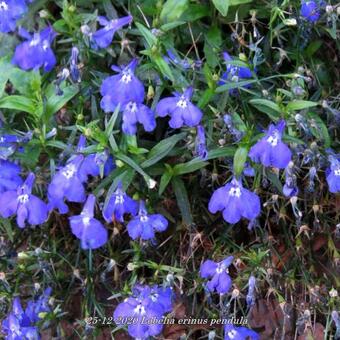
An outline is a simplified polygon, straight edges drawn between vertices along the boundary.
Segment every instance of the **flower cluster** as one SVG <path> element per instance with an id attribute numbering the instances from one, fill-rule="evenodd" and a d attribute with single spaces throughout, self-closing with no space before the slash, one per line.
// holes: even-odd
<path id="1" fill-rule="evenodd" d="M 16 298 L 13 300 L 12 309 L 8 316 L 2 321 L 2 332 L 6 335 L 5 339 L 9 340 L 13 339 L 17 340 L 22 339 L 40 339 L 37 324 L 42 318 L 42 313 L 46 313 L 50 312 L 50 308 L 48 302 L 51 292 L 51 288 L 47 288 L 36 300 L 32 300 L 28 301 L 25 311 L 22 306 L 19 298 Z"/>
<path id="2" fill-rule="evenodd" d="M 118 305 L 114 312 L 114 320 L 117 325 L 124 325 L 128 324 L 128 332 L 132 337 L 140 339 L 146 339 L 151 336 L 156 336 L 161 333 L 163 327 L 162 320 L 165 314 L 170 312 L 172 308 L 173 291 L 170 287 L 166 287 L 141 285 L 136 285 L 132 290 L 132 295 Z M 128 318 L 135 321 L 129 324 L 128 323 Z"/>

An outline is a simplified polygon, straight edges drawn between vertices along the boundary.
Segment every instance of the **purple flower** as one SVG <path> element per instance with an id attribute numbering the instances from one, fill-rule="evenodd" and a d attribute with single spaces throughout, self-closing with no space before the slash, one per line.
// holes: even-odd
<path id="1" fill-rule="evenodd" d="M 215 291 L 220 294 L 225 294 L 230 290 L 232 283 L 230 276 L 228 274 L 228 267 L 232 264 L 233 256 L 229 256 L 229 257 L 220 262 L 217 263 L 211 260 L 207 260 L 201 265 L 200 270 L 200 276 L 206 279 L 210 279 L 206 285 L 210 292 L 214 292 Z"/>
<path id="2" fill-rule="evenodd" d="M 48 191 L 49 207 L 51 209 L 57 208 L 62 215 L 68 212 L 68 206 L 64 202 L 64 198 L 71 202 L 78 202 L 76 203 L 84 202 L 86 198 L 85 193 L 85 189 L 78 175 L 79 168 L 84 159 L 83 155 L 77 155 L 69 160 L 66 165 L 59 170 L 53 177 L 51 182 L 48 187 Z"/>
<path id="3" fill-rule="evenodd" d="M 145 240 L 154 239 L 155 235 L 155 232 L 161 232 L 167 229 L 168 223 L 167 219 L 163 216 L 159 214 L 148 214 L 143 201 L 141 201 L 140 204 L 138 215 L 136 216 L 128 223 L 127 228 L 129 236 L 134 240 L 138 238 Z"/>
<path id="4" fill-rule="evenodd" d="M 1 0 L 0 3 L 0 32 L 5 33 L 11 32 L 15 30 L 17 20 L 21 18 L 23 14 L 27 12 L 27 8 L 26 4 L 24 0 Z"/>
<path id="5" fill-rule="evenodd" d="M 249 307 L 254 305 L 255 303 L 255 290 L 256 280 L 254 276 L 252 274 L 249 278 L 248 283 L 248 292 L 246 298 L 247 306 Z"/>
<path id="6" fill-rule="evenodd" d="M 196 146 L 196 153 L 202 160 L 206 160 L 208 156 L 208 152 L 206 146 L 206 141 L 204 128 L 202 125 L 198 125 L 197 127 Z"/>
<path id="7" fill-rule="evenodd" d="M 319 5 L 314 1 L 303 1 L 301 7 L 300 13 L 302 17 L 309 21 L 313 23 L 317 22 L 320 16 Z"/>
<path id="8" fill-rule="evenodd" d="M 291 160 L 292 154 L 289 148 L 286 144 L 282 142 L 282 137 L 285 127 L 285 123 L 282 119 L 277 125 L 270 124 L 269 128 L 264 137 L 259 140 L 254 146 L 252 146 L 249 152 L 249 156 L 253 161 L 258 163 L 261 162 L 265 166 L 269 166 L 283 169 L 287 167 L 288 164 Z"/>
<path id="9" fill-rule="evenodd" d="M 75 236 L 81 240 L 81 249 L 95 249 L 100 247 L 107 243 L 108 236 L 108 232 L 104 227 L 101 222 L 94 218 L 94 214 L 95 196 L 91 194 L 88 197 L 86 202 L 80 215 L 76 215 L 69 218 L 70 223 L 72 232 Z"/>
<path id="10" fill-rule="evenodd" d="M 329 156 L 330 166 L 326 171 L 326 178 L 329 188 L 330 193 L 335 193 L 340 192 L 340 163 L 339 159 L 333 156 Z"/>
<path id="11" fill-rule="evenodd" d="M 171 117 L 169 124 L 171 128 L 179 128 L 185 125 L 191 127 L 195 126 L 199 124 L 203 115 L 202 111 L 190 101 L 193 93 L 193 89 L 194 88 L 190 87 L 185 90 L 183 94 L 180 94 L 176 92 L 174 93 L 174 97 L 169 97 L 161 99 L 157 105 L 156 112 L 160 117 L 164 117 L 168 115 Z"/>
<path id="12" fill-rule="evenodd" d="M 283 193 L 286 197 L 290 197 L 297 196 L 297 195 L 299 191 L 297 185 L 297 178 L 294 169 L 294 164 L 291 160 L 285 170 L 285 183 L 283 187 Z"/>
<path id="13" fill-rule="evenodd" d="M 251 70 L 247 67 L 237 66 L 229 64 L 227 64 L 226 71 L 222 76 L 220 82 L 219 80 L 219 85 L 223 85 L 227 83 L 228 82 L 238 82 L 241 80 L 248 79 L 253 77 Z M 225 62 L 231 61 L 233 60 L 231 56 L 226 52 L 224 52 L 223 55 Z M 228 92 L 233 95 L 237 93 L 237 89 L 232 89 Z M 249 87 L 249 85 L 244 85 L 244 87 Z"/>
<path id="14" fill-rule="evenodd" d="M 249 220 L 255 219 L 260 213 L 260 200 L 258 196 L 254 193 L 248 190 L 243 187 L 241 182 L 234 178 L 231 182 L 220 188 L 215 191 L 212 196 L 209 203 L 209 210 L 211 213 L 215 213 L 218 211 L 223 211 L 223 217 L 225 221 L 232 224 L 236 223 L 243 217 Z"/>
<path id="15" fill-rule="evenodd" d="M 40 32 L 34 33 L 33 36 L 23 29 L 20 29 L 20 35 L 27 40 L 16 47 L 15 53 L 12 62 L 17 65 L 23 70 L 36 69 L 43 67 L 45 72 L 47 72 L 53 69 L 56 63 L 56 59 L 53 50 L 51 49 L 51 45 L 56 35 L 55 31 L 50 27 L 48 27 Z"/>
<path id="16" fill-rule="evenodd" d="M 41 320 L 40 313 L 45 312 L 49 312 L 50 308 L 48 305 L 48 301 L 51 291 L 49 287 L 36 301 L 32 300 L 28 301 L 27 307 L 24 311 L 21 305 L 19 298 L 14 298 L 12 306 L 12 310 L 6 318 L 2 322 L 2 330 L 8 340 L 18 340 L 27 339 L 36 340 L 40 339 L 38 329 L 36 323 Z"/>
<path id="17" fill-rule="evenodd" d="M 78 61 L 79 51 L 77 47 L 73 47 L 71 52 L 70 67 L 70 71 L 71 79 L 75 82 L 79 83 L 81 81 L 80 70 L 79 72 Z"/>
<path id="18" fill-rule="evenodd" d="M 0 159 L 2 159 L 7 160 L 9 156 L 10 156 L 16 152 L 19 148 L 20 151 L 19 144 L 22 143 L 26 143 L 31 140 L 33 133 L 30 131 L 23 136 L 20 136 L 0 133 Z"/>
<path id="19" fill-rule="evenodd" d="M 171 50 L 167 50 L 167 56 L 164 57 L 164 59 L 168 64 L 170 61 L 174 64 L 177 65 L 186 70 L 190 68 L 192 63 L 187 58 L 183 59 L 181 59 L 175 55 L 173 51 Z"/>
<path id="20" fill-rule="evenodd" d="M 98 46 L 102 48 L 107 48 L 111 43 L 113 39 L 115 32 L 124 26 L 131 23 L 133 19 L 134 18 L 131 15 L 117 19 L 109 20 L 108 21 L 105 17 L 101 16 L 98 17 L 99 24 L 105 27 L 100 29 L 93 34 L 93 38 Z"/>
<path id="21" fill-rule="evenodd" d="M 128 332 L 130 336 L 140 339 L 145 339 L 160 334 L 163 328 L 161 321 L 164 316 L 164 314 L 172 309 L 171 302 L 172 293 L 171 289 L 165 289 L 155 286 L 151 288 L 147 286 L 140 286 L 133 289 L 134 294 L 126 299 L 118 305 L 114 312 L 114 320 L 117 325 L 128 325 Z M 126 318 L 133 318 L 134 322 L 132 323 L 128 323 Z"/>
<path id="22" fill-rule="evenodd" d="M 38 225 L 43 223 L 47 220 L 48 216 L 48 209 L 46 204 L 41 200 L 37 197 L 31 194 L 32 189 L 35 178 L 34 174 L 30 173 L 25 181 L 23 185 L 18 186 L 16 190 L 10 190 L 5 192 L 0 195 L 0 215 L 4 218 L 8 218 L 16 214 L 17 216 L 16 222 L 20 228 L 24 228 L 26 219 L 30 225 Z"/>
<path id="23" fill-rule="evenodd" d="M 150 132 L 154 130 L 156 126 L 155 114 L 150 108 L 143 104 L 131 101 L 125 105 L 123 112 L 123 120 L 122 129 L 125 134 L 132 135 L 136 134 L 137 130 L 137 123 L 142 124 L 146 132 Z"/>
<path id="24" fill-rule="evenodd" d="M 122 107 L 130 102 L 142 103 L 145 95 L 145 91 L 143 83 L 134 75 L 134 71 L 137 65 L 137 60 L 133 59 L 130 64 L 124 67 L 112 66 L 112 70 L 119 73 L 119 74 L 106 78 L 103 82 L 101 86 L 100 92 L 103 97 L 100 104 L 102 109 L 106 112 L 113 112 L 118 104 Z"/>
<path id="25" fill-rule="evenodd" d="M 22 180 L 20 176 L 21 168 L 16 164 L 9 161 L 3 160 L 0 159 L 0 193 L 3 193 L 4 191 L 11 190 L 16 190 L 17 187 L 22 184 Z"/>
<path id="26" fill-rule="evenodd" d="M 119 182 L 116 190 L 110 198 L 106 207 L 103 211 L 103 217 L 107 222 L 111 222 L 113 218 L 120 222 L 124 222 L 124 214 L 128 213 L 134 215 L 136 215 L 138 211 L 138 203 L 127 195 L 123 190 L 121 182 Z"/>
<path id="27" fill-rule="evenodd" d="M 237 327 L 231 324 L 227 324 L 224 328 L 224 340 L 259 340 L 260 338 L 258 334 L 254 331 L 245 327 Z"/>

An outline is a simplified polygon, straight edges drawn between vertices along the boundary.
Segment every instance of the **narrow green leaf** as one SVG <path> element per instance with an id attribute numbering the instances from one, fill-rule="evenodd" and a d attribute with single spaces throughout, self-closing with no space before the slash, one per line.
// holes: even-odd
<path id="1" fill-rule="evenodd" d="M 7 96 L 1 99 L 0 100 L 0 108 L 10 109 L 27 112 L 28 113 L 35 114 L 36 108 L 34 102 L 30 99 L 26 97 L 17 95 L 10 95 L 12 96 Z"/>
<path id="2" fill-rule="evenodd" d="M 331 145 L 331 138 L 329 134 L 328 129 L 326 125 L 318 114 L 313 112 L 308 112 L 307 115 L 308 116 L 311 127 L 311 131 L 314 136 L 319 139 L 323 140 L 324 143 L 326 148 L 329 148 Z"/>
<path id="3" fill-rule="evenodd" d="M 302 110 L 307 108 L 314 107 L 318 105 L 318 103 L 310 101 L 298 100 L 294 100 L 296 101 L 289 102 L 286 107 L 288 111 L 293 111 Z"/>
<path id="4" fill-rule="evenodd" d="M 157 39 L 156 37 L 151 31 L 141 24 L 137 22 L 136 21 L 136 25 L 138 29 L 141 34 L 145 39 L 149 48 L 150 48 L 157 43 Z"/>
<path id="5" fill-rule="evenodd" d="M 236 151 L 235 155 L 234 156 L 233 165 L 234 169 L 234 173 L 236 176 L 240 176 L 241 175 L 244 168 L 245 163 L 247 158 L 248 153 L 248 149 L 246 147 L 240 146 Z"/>
<path id="6" fill-rule="evenodd" d="M 279 118 L 282 111 L 279 106 L 275 103 L 271 101 L 264 99 L 253 99 L 249 101 L 250 104 L 260 111 L 266 113 L 269 117 L 273 119 L 277 119 Z"/>
<path id="7" fill-rule="evenodd" d="M 172 171 L 170 171 L 167 169 L 161 177 L 159 189 L 158 194 L 161 195 L 163 195 L 162 194 L 170 182 L 173 176 Z"/>
<path id="8" fill-rule="evenodd" d="M 167 78 L 173 82 L 174 82 L 174 77 L 170 67 L 169 66 L 165 61 L 162 56 L 158 55 L 153 55 L 152 58 L 153 62 L 154 61 L 164 77 Z"/>
<path id="9" fill-rule="evenodd" d="M 173 168 L 174 176 L 177 176 L 182 175 L 187 173 L 191 173 L 196 171 L 204 167 L 210 163 L 206 162 L 205 162 L 198 158 L 196 158 L 186 163 L 178 164 Z"/>
<path id="10" fill-rule="evenodd" d="M 230 0 L 212 0 L 213 3 L 215 7 L 220 13 L 222 16 L 226 16 L 228 12 L 230 2 L 228 1 Z"/>
<path id="11" fill-rule="evenodd" d="M 226 147 L 221 147 L 216 149 L 210 150 L 209 151 L 207 160 L 216 159 L 216 158 L 225 157 L 232 157 L 235 153 L 237 148 L 229 146 L 224 146 Z"/>
<path id="12" fill-rule="evenodd" d="M 168 23 L 178 21 L 178 20 L 188 7 L 189 5 L 189 0 L 167 0 L 162 7 L 162 10 L 160 16 L 160 20 L 164 23 Z"/>
<path id="13" fill-rule="evenodd" d="M 184 183 L 179 177 L 175 177 L 171 179 L 172 185 L 172 187 L 175 193 L 176 198 L 179 209 L 180 209 L 183 221 L 186 225 L 190 225 L 193 221 L 193 220 L 190 207 L 190 203 L 188 197 L 187 191 L 185 187 Z"/>

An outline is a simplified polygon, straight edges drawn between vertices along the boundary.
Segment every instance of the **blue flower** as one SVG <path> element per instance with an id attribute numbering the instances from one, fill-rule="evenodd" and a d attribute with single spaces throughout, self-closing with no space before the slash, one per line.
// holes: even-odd
<path id="1" fill-rule="evenodd" d="M 122 118 L 123 120 L 122 129 L 125 134 L 132 135 L 136 134 L 137 130 L 137 123 L 142 124 L 146 132 L 150 132 L 154 130 L 156 126 L 155 114 L 152 110 L 145 105 L 135 102 L 131 101 L 125 105 Z"/>
<path id="2" fill-rule="evenodd" d="M 282 137 L 285 127 L 285 123 L 282 119 L 277 125 L 270 124 L 269 128 L 264 137 L 259 140 L 254 146 L 252 146 L 249 152 L 249 156 L 253 161 L 258 163 L 261 162 L 265 166 L 269 166 L 283 169 L 287 167 L 289 162 L 291 161 L 292 154 L 289 148 L 286 144 L 282 142 Z"/>
<path id="3" fill-rule="evenodd" d="M 84 202 L 86 198 L 85 189 L 78 175 L 79 168 L 84 159 L 83 155 L 77 155 L 69 160 L 66 165 L 59 170 L 53 177 L 51 182 L 48 187 L 48 191 L 49 207 L 51 209 L 57 208 L 62 215 L 68 212 L 68 206 L 64 202 L 64 198 L 71 202 L 78 202 L 76 203 Z"/>
<path id="4" fill-rule="evenodd" d="M 191 103 L 191 98 L 193 93 L 193 89 L 194 88 L 190 87 L 185 90 L 183 94 L 180 94 L 176 92 L 174 93 L 174 97 L 169 97 L 161 99 L 157 105 L 156 112 L 160 117 L 164 117 L 168 115 L 171 117 L 169 124 L 171 128 L 179 128 L 185 125 L 191 127 L 195 126 L 199 124 L 203 115 L 202 111 L 198 107 Z"/>
<path id="5" fill-rule="evenodd" d="M 23 70 L 36 69 L 43 67 L 45 72 L 51 71 L 54 67 L 56 63 L 56 59 L 53 50 L 51 49 L 51 45 L 56 35 L 55 31 L 50 27 L 48 27 L 40 32 L 35 33 L 32 37 L 28 32 L 23 29 L 20 30 L 20 35 L 27 40 L 16 47 L 15 53 L 12 62 L 17 65 Z"/>
<path id="6" fill-rule="evenodd" d="M 9 161 L 3 160 L 0 159 L 0 193 L 1 193 L 8 190 L 16 190 L 17 187 L 22 184 L 22 180 L 20 176 L 21 168 L 16 164 Z"/>
<path id="7" fill-rule="evenodd" d="M 220 294 L 225 294 L 230 290 L 232 283 L 230 276 L 228 274 L 228 267 L 232 264 L 233 256 L 229 256 L 229 257 L 218 263 L 211 260 L 207 260 L 201 265 L 200 270 L 200 276 L 206 279 L 210 279 L 206 285 L 210 292 L 214 292 L 215 291 Z"/>
<path id="8" fill-rule="evenodd" d="M 223 85 L 227 83 L 228 82 L 239 82 L 240 80 L 249 79 L 253 77 L 251 70 L 247 67 L 231 65 L 232 64 L 227 64 L 226 71 L 222 76 L 219 85 Z M 225 62 L 231 61 L 233 60 L 231 56 L 226 52 L 224 52 L 223 55 Z M 231 89 L 230 88 L 229 93 L 233 95 L 237 93 L 237 89 Z M 244 87 L 249 87 L 249 85 L 245 84 Z"/>
<path id="9" fill-rule="evenodd" d="M 138 238 L 145 240 L 153 239 L 155 236 L 155 232 L 161 232 L 167 229 L 168 223 L 167 219 L 163 216 L 159 214 L 153 214 L 149 215 L 146 210 L 145 205 L 143 201 L 141 201 L 140 204 L 138 215 L 136 216 L 128 223 L 127 228 L 129 236 L 134 240 Z"/>
<path id="10" fill-rule="evenodd" d="M 113 112 L 118 104 L 122 107 L 130 102 L 142 103 L 145 95 L 145 91 L 143 83 L 134 75 L 134 71 L 137 65 L 137 60 L 133 59 L 130 64 L 126 66 L 121 68 L 117 66 L 111 66 L 112 70 L 119 73 L 119 74 L 106 78 L 103 82 L 101 86 L 100 92 L 103 97 L 100 104 L 102 109 L 106 112 Z"/>
<path id="11" fill-rule="evenodd" d="M 247 304 L 248 307 L 253 306 L 255 303 L 255 290 L 256 280 L 254 276 L 252 274 L 249 278 L 248 283 L 248 292 L 246 296 L 246 300 Z"/>
<path id="12" fill-rule="evenodd" d="M 260 200 L 258 196 L 254 193 L 248 190 L 243 187 L 241 182 L 234 178 L 231 182 L 220 188 L 215 191 L 212 196 L 209 203 L 209 210 L 211 213 L 215 213 L 218 211 L 223 211 L 223 217 L 225 221 L 232 224 L 236 223 L 243 217 L 249 220 L 255 219 L 260 213 Z"/>
<path id="13" fill-rule="evenodd" d="M 208 156 L 208 152 L 206 146 L 206 141 L 204 128 L 202 125 L 198 125 L 197 127 L 196 146 L 196 153 L 202 160 L 206 160 Z"/>
<path id="14" fill-rule="evenodd" d="M 15 30 L 17 20 L 21 18 L 27 11 L 27 7 L 25 1 L 23 0 L 2 0 L 0 3 L 0 32 L 5 33 L 11 32 Z"/>
<path id="15" fill-rule="evenodd" d="M 36 325 L 37 322 L 41 320 L 40 313 L 45 312 L 49 312 L 50 308 L 48 305 L 48 300 L 51 292 L 51 288 L 47 288 L 43 294 L 36 301 L 32 300 L 28 301 L 25 311 L 23 309 L 19 298 L 14 298 L 12 306 L 12 310 L 6 318 L 2 322 L 2 330 L 6 336 L 5 340 L 6 339 L 11 340 L 26 340 L 24 339 L 36 340 L 40 339 L 38 328 Z"/>
<path id="16" fill-rule="evenodd" d="M 7 160 L 9 156 L 13 154 L 18 150 L 20 151 L 19 143 L 26 143 L 31 140 L 33 133 L 30 131 L 23 136 L 21 136 L 6 134 L 2 134 L 0 131 L 0 159 Z"/>
<path id="17" fill-rule="evenodd" d="M 145 339 L 160 334 L 163 328 L 161 321 L 164 316 L 164 314 L 172 309 L 171 302 L 171 298 L 172 294 L 171 290 L 159 288 L 155 286 L 151 289 L 147 286 L 140 286 L 133 289 L 133 296 L 129 297 L 123 302 L 118 305 L 114 312 L 114 320 L 117 325 L 124 325 L 128 324 L 128 332 L 130 336 L 140 339 Z M 126 318 L 133 318 L 134 322 L 129 324 Z"/>
<path id="18" fill-rule="evenodd" d="M 16 222 L 20 228 L 24 228 L 26 219 L 30 225 L 38 225 L 43 223 L 47 220 L 48 216 L 48 209 L 46 204 L 41 200 L 37 197 L 31 194 L 32 189 L 35 178 L 34 174 L 30 173 L 25 181 L 23 185 L 18 186 L 16 190 L 10 190 L 5 192 L 0 195 L 0 215 L 4 218 L 8 218 L 16 214 L 17 216 Z"/>
<path id="19" fill-rule="evenodd" d="M 94 218 L 94 214 L 95 196 L 91 194 L 88 197 L 86 202 L 80 215 L 76 215 L 69 218 L 70 223 L 72 232 L 75 236 L 81 240 L 81 249 L 95 249 L 100 247 L 107 243 L 108 236 L 108 232 L 104 227 L 101 222 Z"/>
<path id="20" fill-rule="evenodd" d="M 294 164 L 293 162 L 289 162 L 289 163 L 284 172 L 285 172 L 285 183 L 283 187 L 283 193 L 286 197 L 290 197 L 297 196 L 299 190 L 297 186 L 297 178 L 295 174 L 294 168 Z"/>
<path id="21" fill-rule="evenodd" d="M 302 17 L 309 21 L 313 23 L 317 22 L 320 16 L 320 9 L 318 4 L 314 1 L 303 1 L 301 7 L 300 13 Z"/>
<path id="22" fill-rule="evenodd" d="M 81 78 L 79 69 L 78 65 L 78 61 L 79 51 L 77 47 L 73 47 L 71 52 L 70 65 L 70 74 L 71 78 L 73 81 L 78 83 L 81 82 Z"/>
<path id="23" fill-rule="evenodd" d="M 104 219 L 108 222 L 112 222 L 112 220 L 116 220 L 120 222 L 124 222 L 124 214 L 129 214 L 136 215 L 138 211 L 138 203 L 130 197 L 123 191 L 121 182 L 119 182 L 116 190 L 109 199 L 108 203 L 103 211 L 103 215 Z"/>
<path id="24" fill-rule="evenodd" d="M 224 340 L 259 340 L 260 336 L 254 331 L 245 327 L 237 327 L 231 324 L 227 324 L 224 328 Z"/>
<path id="25" fill-rule="evenodd" d="M 105 17 L 101 16 L 98 17 L 99 24 L 105 27 L 100 29 L 93 34 L 93 38 L 98 46 L 102 48 L 107 48 L 111 43 L 113 39 L 115 32 L 124 26 L 129 24 L 133 21 L 133 17 L 129 15 L 129 16 L 111 20 L 107 20 Z"/>
<path id="26" fill-rule="evenodd" d="M 185 70 L 190 68 L 192 64 L 187 58 L 183 59 L 177 57 L 173 51 L 169 49 L 168 51 L 167 49 L 167 56 L 164 57 L 164 59 L 168 64 L 170 61 L 174 64 L 177 65 Z"/>
<path id="27" fill-rule="evenodd" d="M 340 192 L 340 163 L 339 159 L 333 156 L 329 156 L 330 164 L 331 162 L 330 166 L 326 171 L 326 178 L 329 188 L 330 193 L 335 193 Z"/>

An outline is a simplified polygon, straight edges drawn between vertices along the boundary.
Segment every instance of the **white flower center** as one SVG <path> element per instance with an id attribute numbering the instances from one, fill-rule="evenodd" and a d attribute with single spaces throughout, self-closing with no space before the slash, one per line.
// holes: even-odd
<path id="1" fill-rule="evenodd" d="M 44 40 L 42 46 L 43 50 L 46 51 L 47 51 L 47 50 L 50 46 L 49 41 L 48 40 Z"/>
<path id="2" fill-rule="evenodd" d="M 237 75 L 233 75 L 231 79 L 232 82 L 238 82 L 239 81 L 239 77 Z"/>
<path id="3" fill-rule="evenodd" d="M 134 310 L 134 314 L 135 313 L 139 315 L 143 315 L 147 313 L 146 312 L 144 306 L 143 306 L 139 304 Z"/>
<path id="4" fill-rule="evenodd" d="M 228 336 L 232 339 L 233 339 L 237 336 L 238 332 L 236 330 L 232 330 L 228 332 Z"/>
<path id="5" fill-rule="evenodd" d="M 159 295 L 157 293 L 155 294 L 151 294 L 150 296 L 152 301 L 155 302 L 157 301 Z"/>
<path id="6" fill-rule="evenodd" d="M 124 203 L 124 199 L 123 195 L 117 195 L 115 199 L 115 204 L 122 204 Z"/>
<path id="7" fill-rule="evenodd" d="M 340 176 L 340 167 L 336 169 L 334 171 L 335 176 Z"/>
<path id="8" fill-rule="evenodd" d="M 123 74 L 121 78 L 121 81 L 126 84 L 130 83 L 132 79 L 132 75 L 130 70 L 126 70 L 128 71 L 123 71 Z"/>
<path id="9" fill-rule="evenodd" d="M 82 218 L 82 221 L 85 226 L 87 226 L 91 223 L 89 223 L 90 221 L 90 217 L 86 216 Z"/>
<path id="10" fill-rule="evenodd" d="M 235 196 L 239 198 L 241 195 L 241 191 L 239 187 L 232 187 L 229 191 L 229 195 L 231 196 Z"/>
<path id="11" fill-rule="evenodd" d="M 62 172 L 62 175 L 68 179 L 69 179 L 74 176 L 75 172 L 76 172 L 76 168 L 74 164 L 69 164 L 69 166 L 68 164 Z"/>
<path id="12" fill-rule="evenodd" d="M 110 21 L 108 25 L 106 25 L 104 29 L 107 31 L 110 30 L 114 28 L 118 20 L 116 19 L 114 19 Z"/>
<path id="13" fill-rule="evenodd" d="M 279 135 L 278 131 L 274 131 L 272 135 L 271 135 L 267 138 L 267 142 L 273 147 L 277 146 L 279 139 Z"/>
<path id="14" fill-rule="evenodd" d="M 26 194 L 22 194 L 24 195 L 19 195 L 17 199 L 19 203 L 24 204 L 28 202 L 29 198 L 30 197 Z"/>
<path id="15" fill-rule="evenodd" d="M 148 216 L 146 215 L 142 215 L 141 214 L 140 219 L 142 222 L 147 222 L 148 220 Z"/>
<path id="16" fill-rule="evenodd" d="M 129 102 L 127 105 L 127 109 L 131 112 L 133 113 L 137 112 L 137 104 L 134 102 Z"/>
<path id="17" fill-rule="evenodd" d="M 29 46 L 34 47 L 32 46 L 36 46 L 41 43 L 40 36 L 37 34 L 35 34 L 33 39 L 30 41 Z"/>
<path id="18" fill-rule="evenodd" d="M 185 97 L 183 96 L 182 95 L 176 105 L 178 107 L 183 108 L 181 109 L 187 108 L 188 104 L 187 106 L 187 101 Z"/>
<path id="19" fill-rule="evenodd" d="M 8 9 L 8 5 L 5 1 L 1 1 L 3 2 L 0 2 L 0 11 L 7 11 Z"/>

